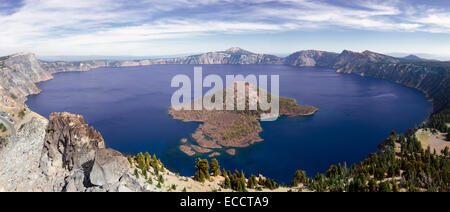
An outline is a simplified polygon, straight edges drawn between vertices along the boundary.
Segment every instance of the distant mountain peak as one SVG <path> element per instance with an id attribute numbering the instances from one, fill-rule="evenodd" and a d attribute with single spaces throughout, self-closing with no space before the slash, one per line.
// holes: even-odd
<path id="1" fill-rule="evenodd" d="M 22 53 L 18 53 L 11 55 L 10 56 L 10 57 L 25 56 L 30 56 L 35 57 L 35 54 L 30 52 L 20 52 Z"/>
<path id="2" fill-rule="evenodd" d="M 348 50 L 344 50 L 340 53 L 343 54 L 362 54 L 354 51 Z"/>
<path id="3" fill-rule="evenodd" d="M 366 50 L 361 53 L 366 54 L 380 54 L 372 51 Z"/>
<path id="4" fill-rule="evenodd" d="M 439 60 L 432 59 L 428 59 L 421 57 L 418 56 L 413 54 L 411 54 L 405 57 L 400 58 L 401 60 L 409 62 L 438 62 Z"/>
<path id="5" fill-rule="evenodd" d="M 424 59 L 412 54 L 410 55 L 409 55 L 405 57 L 403 57 L 403 59 L 410 60 L 418 60 L 419 61 L 424 60 Z"/>
<path id="6" fill-rule="evenodd" d="M 239 47 L 232 47 L 230 48 L 226 51 L 235 52 L 241 51 L 244 50 Z"/>
<path id="7" fill-rule="evenodd" d="M 239 47 L 232 47 L 225 51 L 225 52 L 237 54 L 235 53 L 253 54 L 252 52 L 245 50 Z"/>

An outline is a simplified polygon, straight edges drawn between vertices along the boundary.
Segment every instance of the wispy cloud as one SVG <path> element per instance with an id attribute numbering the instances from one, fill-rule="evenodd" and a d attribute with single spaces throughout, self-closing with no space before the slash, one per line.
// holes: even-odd
<path id="1" fill-rule="evenodd" d="M 345 29 L 356 29 L 380 31 L 396 31 L 442 33 L 450 33 L 450 7 L 428 6 L 417 1 L 413 4 L 398 0 L 376 1 L 353 0 L 339 3 L 334 1 L 286 0 L 275 1 L 267 0 L 175 0 L 168 1 L 146 0 L 133 1 L 123 0 L 76 0 L 72 1 L 50 0 L 35 0 L 13 1 L 6 0 L 0 4 L 0 22 L 2 26 L 0 37 L 1 54 L 21 50 L 39 50 L 45 54 L 78 53 L 87 52 L 98 54 L 117 53 L 117 45 L 135 47 L 142 43 L 165 39 L 187 38 L 197 36 L 212 36 L 220 34 L 236 34 L 277 32 L 334 28 Z"/>

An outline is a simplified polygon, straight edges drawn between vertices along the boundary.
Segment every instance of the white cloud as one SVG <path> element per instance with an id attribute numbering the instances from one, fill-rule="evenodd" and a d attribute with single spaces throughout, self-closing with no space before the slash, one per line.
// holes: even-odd
<path id="1" fill-rule="evenodd" d="M 450 13 L 447 8 L 432 8 L 422 5 L 412 5 L 396 0 L 381 1 L 371 0 L 367 1 L 359 0 L 350 1 L 350 5 L 334 4 L 321 1 L 299 0 L 281 0 L 276 4 L 269 0 L 173 0 L 169 1 L 151 0 L 132 1 L 122 0 L 78 0 L 69 2 L 58 0 L 26 0 L 23 6 L 13 13 L 0 15 L 0 22 L 2 26 L 0 33 L 0 54 L 7 54 L 19 51 L 38 51 L 43 54 L 78 53 L 89 52 L 93 54 L 117 54 L 122 51 L 120 47 L 148 48 L 150 42 L 160 39 L 187 38 L 201 35 L 232 34 L 276 32 L 294 30 L 327 28 L 331 27 L 386 31 L 393 31 L 450 33 Z M 146 52 L 143 48 L 137 52 Z"/>

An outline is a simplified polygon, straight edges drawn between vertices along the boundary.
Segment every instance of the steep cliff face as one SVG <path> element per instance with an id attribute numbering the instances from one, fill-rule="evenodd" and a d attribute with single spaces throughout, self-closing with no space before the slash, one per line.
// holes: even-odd
<path id="1" fill-rule="evenodd" d="M 22 53 L 1 58 L 0 59 L 0 90 L 1 96 L 0 101 L 3 105 L 12 107 L 19 106 L 23 106 L 26 96 L 40 92 L 40 91 L 35 84 L 37 82 L 48 80 L 52 78 L 51 74 L 40 66 L 40 62 L 36 58 L 34 54 L 30 53 Z"/>
<path id="2" fill-rule="evenodd" d="M 384 55 L 366 51 L 362 53 L 358 53 L 347 51 L 345 51 L 340 54 L 334 67 L 338 72 L 356 74 L 363 76 L 369 76 L 383 79 L 398 83 L 406 86 L 414 88 L 422 92 L 433 101 L 433 112 L 439 112 L 450 107 L 450 63 L 442 62 L 405 62 L 395 58 Z"/>
<path id="3" fill-rule="evenodd" d="M 52 78 L 51 74 L 41 67 L 40 63 L 36 58 L 36 56 L 32 53 L 20 53 L 8 57 L 4 62 L 5 65 L 11 68 L 15 71 L 24 75 L 34 82 L 38 82 L 48 80 Z"/>
<path id="4" fill-rule="evenodd" d="M 336 62 L 338 55 L 339 54 L 334 53 L 321 51 L 311 50 L 307 50 L 305 51 L 300 51 L 292 54 L 285 58 L 284 61 L 285 64 L 294 66 L 325 67 L 332 67 Z"/>

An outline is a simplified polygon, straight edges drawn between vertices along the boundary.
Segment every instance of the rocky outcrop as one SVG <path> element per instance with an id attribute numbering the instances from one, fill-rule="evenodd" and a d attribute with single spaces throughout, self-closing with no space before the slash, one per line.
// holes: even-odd
<path id="1" fill-rule="evenodd" d="M 99 149 L 96 153 L 92 170 L 90 173 L 90 182 L 95 185 L 100 186 L 111 184 L 118 182 L 123 175 L 129 171 L 130 165 L 126 158 L 119 152 L 112 149 Z"/>
<path id="2" fill-rule="evenodd" d="M 69 192 L 90 191 L 98 192 L 103 191 L 147 191 L 150 189 L 145 180 L 139 180 L 132 174 L 128 160 L 120 153 L 111 149 L 105 149 L 105 143 L 100 133 L 85 123 L 82 116 L 66 113 L 55 113 L 50 116 L 50 120 L 47 129 L 40 160 L 40 169 L 47 180 L 46 187 L 46 191 L 65 191 Z"/>
<path id="3" fill-rule="evenodd" d="M 67 113 L 55 113 L 50 115 L 50 120 L 46 130 L 47 132 L 45 137 L 40 160 L 40 168 L 49 180 L 49 190 L 54 191 L 85 191 L 86 187 L 90 187 L 89 174 L 92 169 L 97 151 L 105 148 L 105 143 L 100 133 L 85 123 L 83 117 L 79 115 L 75 115 Z"/>
<path id="4" fill-rule="evenodd" d="M 32 53 L 22 53 L 0 58 L 0 104 L 12 107 L 24 107 L 24 103 L 27 95 L 39 93 L 40 91 L 35 84 L 37 82 L 48 80 L 52 78 L 51 74 L 41 67 L 40 63 Z"/>
<path id="5" fill-rule="evenodd" d="M 50 121 L 47 130 L 47 134 L 45 138 L 43 153 L 43 157 L 41 161 L 41 167 L 48 172 L 52 174 L 52 168 L 62 168 L 71 171 L 75 169 L 80 169 L 91 170 L 96 152 L 100 149 L 105 148 L 105 143 L 100 133 L 85 123 L 83 117 L 79 115 L 74 115 L 67 113 L 55 113 L 50 115 Z"/>
<path id="6" fill-rule="evenodd" d="M 51 74 L 41 67 L 40 63 L 37 59 L 34 53 L 20 53 L 13 55 L 9 56 L 5 61 L 4 59 L 4 64 L 14 70 L 14 72 L 20 73 L 24 76 L 27 76 L 30 80 L 34 82 L 38 82 L 48 80 L 52 78 Z"/>
<path id="7" fill-rule="evenodd" d="M 4 191 L 48 191 L 48 182 L 45 176 L 39 168 L 39 162 L 46 132 L 44 127 L 47 126 L 48 121 L 41 118 L 33 118 L 31 121 L 21 126 L 14 137 L 9 137 L 6 139 L 6 143 L 2 143 L 0 150 L 0 187 L 2 187 Z"/>
<path id="8" fill-rule="evenodd" d="M 65 191 L 69 192 L 92 191 L 145 191 L 151 189 L 145 181 L 137 179 L 131 172 L 128 160 L 120 153 L 111 149 L 105 149 L 105 142 L 99 133 L 85 123 L 82 116 L 65 113 L 53 113 L 48 121 L 41 117 L 37 116 L 21 126 L 18 131 L 16 136 L 7 138 L 7 142 L 0 147 L 0 188 L 5 191 Z"/>

